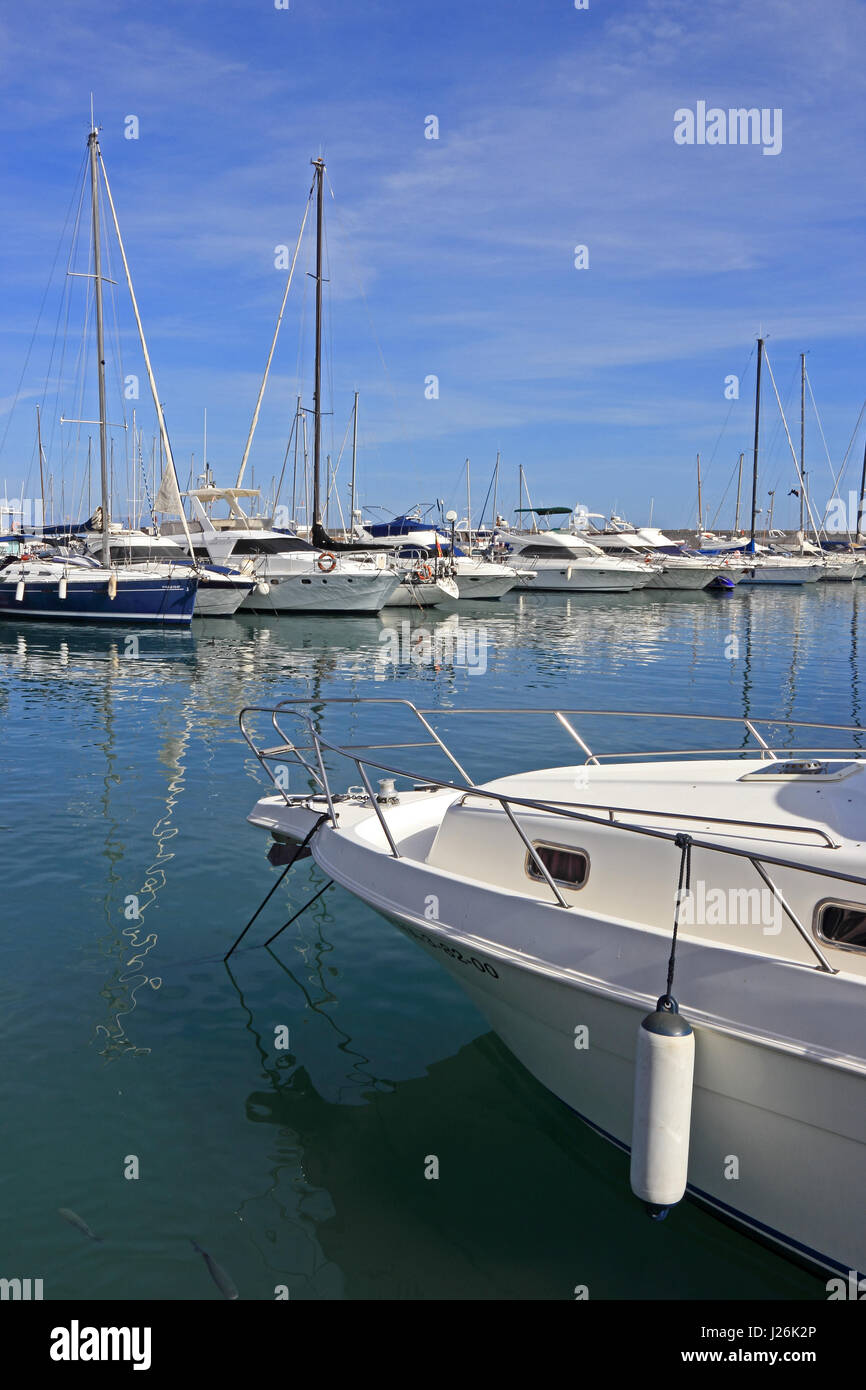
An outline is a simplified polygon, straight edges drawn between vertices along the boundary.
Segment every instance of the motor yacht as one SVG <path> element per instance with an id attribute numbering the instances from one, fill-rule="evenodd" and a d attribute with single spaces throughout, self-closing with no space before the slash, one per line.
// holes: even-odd
<path id="1" fill-rule="evenodd" d="M 462 719 L 484 719 L 492 750 L 521 746 L 509 724 L 536 730 L 524 742 L 552 754 L 556 737 L 570 743 L 577 756 L 558 765 L 508 771 L 491 764 L 476 781 L 455 741 L 456 713 L 359 698 L 334 700 L 288 701 L 240 714 L 241 730 L 274 785 L 247 817 L 283 845 L 308 850 L 324 875 L 376 910 L 446 969 L 527 1069 L 596 1131 L 632 1155 L 632 1184 L 639 1138 L 669 1146 L 687 1193 L 725 1219 L 810 1265 L 843 1274 L 866 1270 L 866 1213 L 860 1188 L 866 1164 L 866 875 L 862 837 L 866 811 L 866 765 L 856 744 L 863 731 L 771 720 L 572 710 L 467 710 Z M 693 1037 L 693 1068 L 682 1070 L 675 1085 L 689 1087 L 675 1125 L 665 1122 L 663 1094 L 643 1093 L 639 1060 L 648 1020 L 674 1017 Z M 713 746 L 694 749 L 695 733 L 675 738 L 670 752 L 660 752 L 660 719 L 685 732 L 694 719 Z M 379 713 L 389 707 L 389 744 L 363 741 L 362 715 Z M 613 751 L 605 752 L 595 732 L 609 721 L 618 727 Z M 633 720 L 647 730 L 625 751 L 620 726 Z M 296 768 L 296 791 L 274 778 L 274 766 Z M 398 744 L 404 717 L 420 742 Z M 407 765 L 405 748 L 424 746 L 424 761 Z M 438 776 L 428 772 L 432 754 L 443 759 Z M 324 724 L 352 730 L 325 736 Z"/>

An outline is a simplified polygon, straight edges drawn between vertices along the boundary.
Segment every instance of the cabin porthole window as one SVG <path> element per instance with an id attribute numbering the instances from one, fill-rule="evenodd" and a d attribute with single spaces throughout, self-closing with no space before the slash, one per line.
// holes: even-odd
<path id="1" fill-rule="evenodd" d="M 818 904 L 815 911 L 814 928 L 816 936 L 821 940 L 840 949 L 853 950 L 866 952 L 866 905 L 832 900 L 824 900 Z"/>
<path id="2" fill-rule="evenodd" d="M 534 843 L 533 848 L 552 879 L 559 886 L 574 890 L 582 888 L 586 883 L 589 872 L 589 857 L 586 852 L 572 847 L 560 846 L 544 843 Z M 544 883 L 545 879 L 538 865 L 527 851 L 525 868 L 527 874 L 531 879 Z"/>

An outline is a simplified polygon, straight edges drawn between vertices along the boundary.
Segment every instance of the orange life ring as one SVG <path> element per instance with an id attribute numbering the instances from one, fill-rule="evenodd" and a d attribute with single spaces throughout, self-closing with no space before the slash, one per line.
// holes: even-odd
<path id="1" fill-rule="evenodd" d="M 433 571 L 429 564 L 424 564 L 420 566 L 419 565 L 418 574 L 421 579 L 428 579 L 432 578 Z"/>
<path id="2" fill-rule="evenodd" d="M 335 555 L 330 552 L 324 552 L 318 556 L 317 563 L 319 570 L 324 573 L 330 573 L 335 569 L 337 561 Z"/>

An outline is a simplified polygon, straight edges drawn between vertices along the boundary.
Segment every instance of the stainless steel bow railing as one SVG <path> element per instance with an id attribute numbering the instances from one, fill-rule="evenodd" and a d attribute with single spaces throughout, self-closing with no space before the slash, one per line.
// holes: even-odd
<path id="1" fill-rule="evenodd" d="M 475 783 L 427 718 L 484 715 L 553 716 L 585 754 L 585 763 L 599 765 L 601 758 L 663 758 L 689 756 L 746 757 L 757 752 L 760 761 L 799 757 L 808 753 L 839 754 L 859 758 L 864 750 L 857 747 L 829 748 L 814 746 L 774 750 L 755 725 L 865 734 L 857 727 L 791 720 L 661 712 L 507 708 L 468 708 L 460 710 L 421 710 L 406 698 L 349 696 L 345 697 L 293 697 L 269 706 L 247 706 L 239 713 L 240 732 L 274 786 L 290 806 L 293 800 L 275 777 L 269 763 L 292 756 L 317 785 L 326 802 L 331 823 L 337 828 L 340 795 L 332 792 L 322 753 L 330 752 L 354 763 L 393 857 L 402 857 L 381 805 L 372 788 L 367 768 L 416 781 L 420 774 L 363 756 L 388 749 L 437 748 L 461 775 L 464 785 L 423 774 L 423 785 L 498 803 L 512 824 L 532 860 L 561 908 L 571 908 L 514 814 L 515 807 L 674 843 L 683 833 L 615 819 L 619 815 L 665 816 L 657 810 L 589 803 L 593 811 L 576 809 L 583 803 L 562 804 L 496 792 Z M 646 750 L 595 754 L 568 717 L 588 717 L 684 720 L 740 725 L 754 739 L 758 748 Z M 328 705 L 374 705 L 402 706 L 413 714 L 431 738 L 413 741 L 375 744 L 335 744 L 324 738 L 301 706 L 313 706 L 317 712 Z M 765 869 L 767 865 L 794 870 L 866 887 L 866 877 L 736 847 L 690 835 L 691 847 L 749 860 L 818 962 L 818 970 L 837 973 Z M 669 818 L 768 831 L 792 830 L 792 825 L 673 812 Z M 248 726 L 250 716 L 268 714 L 280 743 L 258 746 Z M 302 745 L 289 738 L 278 719 L 287 714 L 301 721 L 311 742 Z M 799 833 L 815 835 L 829 851 L 840 846 L 822 825 L 797 826 Z M 315 762 L 307 761 L 306 753 L 314 754 Z"/>

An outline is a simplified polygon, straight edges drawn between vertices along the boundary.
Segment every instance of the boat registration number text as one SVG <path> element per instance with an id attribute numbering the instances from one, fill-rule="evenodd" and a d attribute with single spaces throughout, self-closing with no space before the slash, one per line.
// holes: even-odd
<path id="1" fill-rule="evenodd" d="M 457 948 L 450 945 L 446 942 L 433 939 L 411 927 L 404 925 L 404 930 L 418 941 L 432 948 L 438 949 L 451 958 L 465 965 L 474 967 L 478 971 L 486 974 L 495 979 L 499 978 L 498 973 L 493 966 L 486 962 L 482 962 L 475 956 L 466 956 Z"/>

